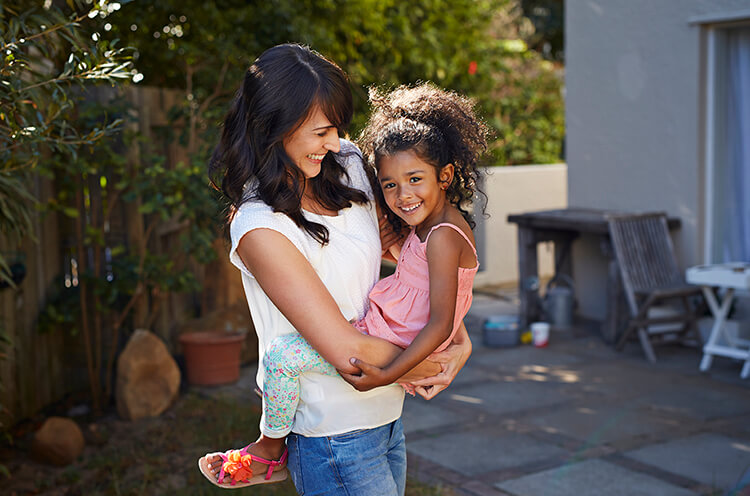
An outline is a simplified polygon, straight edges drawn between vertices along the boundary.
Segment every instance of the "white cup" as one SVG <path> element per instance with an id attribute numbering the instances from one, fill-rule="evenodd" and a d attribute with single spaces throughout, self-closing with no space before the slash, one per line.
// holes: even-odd
<path id="1" fill-rule="evenodd" d="M 533 322 L 530 327 L 531 328 L 532 340 L 535 347 L 543 347 L 547 346 L 549 337 L 550 324 L 546 322 Z"/>

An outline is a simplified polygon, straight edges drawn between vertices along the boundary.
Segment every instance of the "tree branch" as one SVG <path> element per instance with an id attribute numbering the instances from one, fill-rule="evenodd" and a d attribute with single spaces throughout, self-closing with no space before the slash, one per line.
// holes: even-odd
<path id="1" fill-rule="evenodd" d="M 88 16 L 91 11 L 88 12 L 66 23 L 60 23 L 33 35 L 24 38 L 25 42 L 33 40 L 40 37 L 46 36 L 58 30 L 78 23 L 83 20 Z M 0 51 L 5 51 L 10 45 L 14 45 L 17 43 L 7 43 L 0 47 Z"/>

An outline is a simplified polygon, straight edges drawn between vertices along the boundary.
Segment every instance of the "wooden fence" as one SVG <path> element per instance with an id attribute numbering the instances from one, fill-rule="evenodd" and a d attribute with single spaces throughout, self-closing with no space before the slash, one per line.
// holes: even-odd
<path id="1" fill-rule="evenodd" d="M 65 247 L 70 241 L 56 213 L 39 213 L 34 214 L 34 234 L 36 241 L 29 239 L 15 246 L 0 237 L 0 250 L 12 261 L 15 257 L 24 262 L 28 274 L 17 289 L 0 289 L 0 324 L 14 343 L 6 350 L 7 358 L 0 361 L 0 404 L 3 408 L 0 419 L 6 426 L 35 414 L 45 407 L 63 398 L 66 394 L 87 388 L 84 355 L 80 336 L 71 336 L 67 329 L 57 329 L 44 333 L 39 332 L 37 323 L 39 315 L 54 287 L 64 285 L 64 275 L 69 268 L 70 258 L 65 255 Z M 195 265 L 191 267 L 205 289 L 199 294 L 170 295 L 161 307 L 152 328 L 174 352 L 179 352 L 176 345 L 181 325 L 195 316 L 195 308 L 221 309 L 244 299 L 239 274 L 228 262 L 226 244 L 222 239 L 214 243 L 219 259 L 205 268 Z M 136 107 L 137 129 L 153 143 L 166 158 L 166 167 L 172 167 L 179 162 L 188 160 L 186 150 L 174 140 L 158 140 L 165 126 L 176 126 L 167 119 L 168 111 L 182 100 L 183 94 L 179 91 L 145 87 L 130 87 L 124 95 Z M 179 233 L 179 226 L 164 223 L 148 249 L 167 254 Z M 37 176 L 32 186 L 33 192 L 43 202 L 53 194 L 53 183 Z M 112 229 L 127 229 L 137 220 L 138 213 L 126 207 L 118 219 L 114 219 Z M 127 150 L 127 159 L 139 163 L 141 157 L 137 147 Z M 112 97 L 112 90 L 91 93 L 91 98 L 106 99 Z M 129 335 L 133 329 L 124 329 L 124 334 Z"/>

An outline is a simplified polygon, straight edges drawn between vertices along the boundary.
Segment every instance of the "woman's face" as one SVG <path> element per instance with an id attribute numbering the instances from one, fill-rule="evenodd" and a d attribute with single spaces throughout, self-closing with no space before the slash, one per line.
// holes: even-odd
<path id="1" fill-rule="evenodd" d="M 284 138 L 283 145 L 287 154 L 308 179 L 314 177 L 320 173 L 322 160 L 328 152 L 338 153 L 340 149 L 338 131 L 325 115 L 317 104 L 312 110 L 307 119 L 291 134 Z"/>

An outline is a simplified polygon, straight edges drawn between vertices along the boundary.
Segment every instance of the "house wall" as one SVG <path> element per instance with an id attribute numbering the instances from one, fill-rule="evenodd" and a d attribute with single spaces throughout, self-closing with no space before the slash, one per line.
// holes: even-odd
<path id="1" fill-rule="evenodd" d="M 682 227 L 674 236 L 678 261 L 683 267 L 703 262 L 703 220 L 702 75 L 702 28 L 689 21 L 697 16 L 748 11 L 748 0 L 567 0 L 565 4 L 566 62 L 566 156 L 568 164 L 569 202 L 571 206 L 639 211 L 659 210 L 681 219 Z M 603 318 L 605 310 L 606 262 L 595 241 L 584 238 L 574 244 L 574 267 L 580 313 L 587 317 Z"/>
<path id="2" fill-rule="evenodd" d="M 550 164 L 486 168 L 482 188 L 488 198 L 486 210 L 487 219 L 477 214 L 477 226 L 475 233 L 480 261 L 480 270 L 475 279 L 475 287 L 489 285 L 514 285 L 518 280 L 517 226 L 507 222 L 507 215 L 531 211 L 561 208 L 567 207 L 567 164 Z M 540 277 L 550 277 L 554 272 L 552 243 L 543 243 L 538 246 L 539 267 Z"/>

